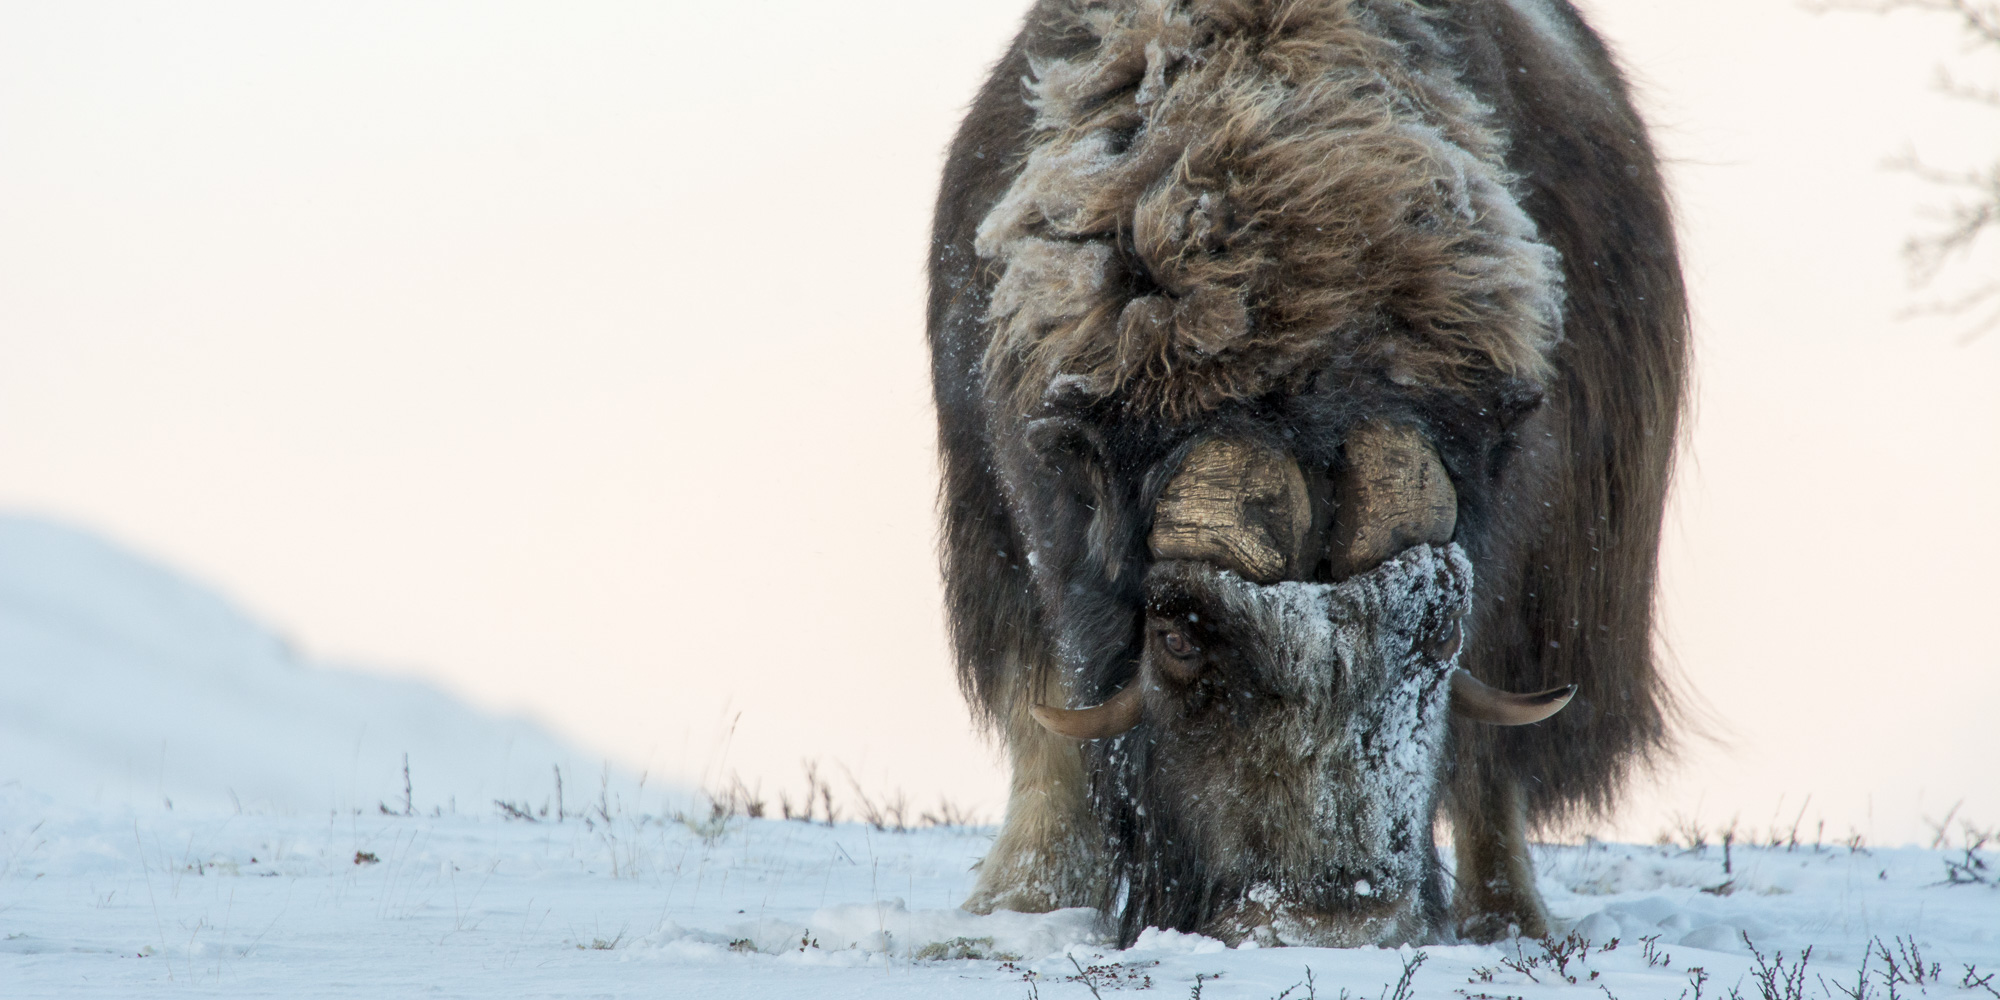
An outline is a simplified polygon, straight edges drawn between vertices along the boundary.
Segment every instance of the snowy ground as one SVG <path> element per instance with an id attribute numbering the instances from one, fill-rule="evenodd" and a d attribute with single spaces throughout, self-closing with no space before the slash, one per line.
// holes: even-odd
<path id="1" fill-rule="evenodd" d="M 491 717 L 426 686 L 303 662 L 277 637 L 198 584 L 75 530 L 29 518 L 0 516 L 0 997 L 304 996 L 1085 997 L 1122 992 L 1200 998 L 1540 998 L 1837 998 L 1851 994 L 1871 943 L 1889 948 L 1869 961 L 1868 997 L 2000 997 L 2000 991 L 1964 986 L 1967 964 L 2000 971 L 2000 853 L 1812 845 L 1760 848 L 1694 850 L 1598 844 L 1542 850 L 1542 887 L 1564 929 L 1593 943 L 1556 963 L 1541 946 L 1232 950 L 1205 938 L 1150 932 L 1129 952 L 1107 947 L 1090 912 L 979 917 L 958 910 L 992 834 L 986 829 L 883 830 L 774 820 L 682 821 L 697 797 L 618 773 L 523 720 Z M 1742 935 L 1784 969 L 1766 992 Z M 1808 945 L 1812 961 L 1795 994 L 1784 985 Z M 1923 950 L 1922 977 L 1904 948 Z"/>
<path id="2" fill-rule="evenodd" d="M 1851 988 L 1870 942 L 1915 941 L 1939 983 L 1896 982 L 1895 996 L 2000 996 L 1962 987 L 1966 964 L 2000 971 L 2000 888 L 1950 883 L 1947 861 L 1965 861 L 1965 851 L 1735 847 L 1726 876 L 1721 851 L 1597 844 L 1541 850 L 1542 888 L 1564 925 L 1597 945 L 1568 963 L 1569 984 L 1539 946 L 1231 950 L 1203 937 L 1150 933 L 1128 952 L 1105 946 L 1089 911 L 980 917 L 957 910 L 991 830 L 878 831 L 865 826 L 736 819 L 723 828 L 637 813 L 513 822 L 494 815 L 390 816 L 378 811 L 284 815 L 76 809 L 18 790 L 3 790 L 0 809 L 0 995 L 81 997 L 185 994 L 323 996 L 1078 997 L 1139 990 L 1202 998 L 1276 997 L 1311 974 L 1316 995 L 1393 996 L 1406 962 L 1425 956 L 1411 983 L 1414 997 L 1693 997 L 1694 969 L 1707 973 L 1701 996 L 1763 998 L 1743 935 L 1789 970 L 1805 947 L 1813 949 L 1800 997 L 1840 996 L 1835 983 Z M 1892 996 L 1880 956 L 1869 964 L 1875 996 Z"/>

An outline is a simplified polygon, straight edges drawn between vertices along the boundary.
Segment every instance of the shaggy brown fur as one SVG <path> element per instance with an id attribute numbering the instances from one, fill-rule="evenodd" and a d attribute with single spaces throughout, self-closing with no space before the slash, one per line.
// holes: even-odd
<path id="1" fill-rule="evenodd" d="M 1025 161 L 1006 194 L 980 224 L 975 249 L 1002 267 L 986 316 L 999 328 L 987 352 L 987 378 L 1022 388 L 1031 406 L 1055 377 L 1073 374 L 1092 395 L 1113 396 L 1176 421 L 1195 420 L 1224 403 L 1293 388 L 1333 357 L 1411 385 L 1460 386 L 1481 383 L 1495 370 L 1538 383 L 1546 377 L 1559 319 L 1557 261 L 1517 203 L 1488 110 L 1457 81 L 1444 44 L 1418 4 L 1141 0 L 1054 10 L 1048 29 L 1095 39 L 1083 52 L 1030 59 L 1027 101 L 1037 114 Z"/>
<path id="2" fill-rule="evenodd" d="M 944 578 L 961 680 L 973 705 L 1000 728 L 1021 771 L 1005 830 L 970 906 L 1104 905 L 1120 868 L 1100 825 L 1109 751 L 1068 745 L 1026 721 L 1026 699 L 1094 703 L 1129 680 L 1138 659 L 1149 513 L 1167 477 L 1198 436 L 1227 433 L 1285 448 L 1322 490 L 1350 427 L 1382 419 L 1422 428 L 1459 492 L 1456 539 L 1473 561 L 1476 582 L 1463 665 L 1490 683 L 1523 691 L 1577 683 L 1577 700 L 1549 723 L 1515 730 L 1457 726 L 1446 803 L 1475 871 L 1461 872 L 1460 918 L 1472 933 L 1535 928 L 1541 911 L 1518 861 L 1521 830 L 1609 805 L 1626 770 L 1662 746 L 1671 708 L 1652 659 L 1651 611 L 1660 522 L 1686 367 L 1686 311 L 1669 216 L 1652 150 L 1609 56 L 1563 0 L 1041 0 L 969 112 L 947 164 L 934 232 L 930 328 L 944 470 Z M 1097 807 L 1073 792 L 1097 783 Z"/>

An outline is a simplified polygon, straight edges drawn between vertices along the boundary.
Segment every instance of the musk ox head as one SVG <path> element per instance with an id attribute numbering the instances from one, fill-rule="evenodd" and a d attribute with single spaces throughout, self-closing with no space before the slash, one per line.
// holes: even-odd
<path id="1" fill-rule="evenodd" d="M 1428 938 L 1443 922 L 1444 898 L 1431 830 L 1445 760 L 1448 715 L 1454 710 L 1489 723 L 1518 724 L 1544 719 L 1567 703 L 1571 689 L 1512 696 L 1488 688 L 1456 665 L 1474 582 L 1470 560 L 1453 541 L 1457 505 L 1450 480 L 1431 447 L 1415 429 L 1370 424 L 1353 429 L 1319 503 L 1296 461 L 1278 448 L 1246 439 L 1213 437 L 1189 447 L 1153 506 L 1138 662 L 1130 680 L 1103 704 L 1078 711 L 1041 706 L 1036 717 L 1054 732 L 1095 742 L 1097 809 L 1110 843 L 1126 937 L 1149 925 L 1197 929 L 1230 941 L 1347 946 Z"/>

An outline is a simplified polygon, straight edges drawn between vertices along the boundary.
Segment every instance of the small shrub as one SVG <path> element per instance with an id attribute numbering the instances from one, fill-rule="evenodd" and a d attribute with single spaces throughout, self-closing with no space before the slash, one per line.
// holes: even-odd
<path id="1" fill-rule="evenodd" d="M 1995 997 L 2000 999 L 2000 988 L 1994 985 L 1995 973 L 1988 973 L 1981 977 L 1976 966 L 1972 964 L 1965 964 L 1964 969 L 1964 974 L 1959 985 L 1960 989 L 1969 991 L 1977 989 L 1981 989 Z"/>
<path id="2" fill-rule="evenodd" d="M 1744 932 L 1742 939 L 1752 955 L 1756 966 L 1751 975 L 1762 1000 L 1804 1000 L 1803 983 L 1812 950 L 1809 946 L 1799 956 L 1795 964 L 1788 967 L 1782 952 L 1776 952 L 1769 960 L 1755 946 L 1748 934 Z"/>
<path id="3" fill-rule="evenodd" d="M 914 959 L 922 961 L 983 960 L 1016 961 L 1021 957 L 996 951 L 994 938 L 989 936 L 976 938 L 958 937 L 925 945 L 914 954 Z"/>

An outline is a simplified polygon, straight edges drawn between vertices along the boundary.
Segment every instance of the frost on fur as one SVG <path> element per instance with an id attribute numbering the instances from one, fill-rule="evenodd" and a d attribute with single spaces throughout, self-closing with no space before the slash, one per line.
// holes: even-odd
<path id="1" fill-rule="evenodd" d="M 1210 640 L 1233 650 L 1214 697 L 1195 689 L 1148 701 L 1148 722 L 1106 753 L 1114 777 L 1104 796 L 1124 846 L 1115 859 L 1125 891 L 1127 929 L 1188 923 L 1229 941 L 1347 946 L 1422 939 L 1435 919 L 1426 898 L 1437 891 L 1439 872 L 1430 832 L 1446 750 L 1450 673 L 1457 659 L 1428 654 L 1428 639 L 1449 631 L 1469 607 L 1473 568 L 1461 549 L 1418 545 L 1376 569 L 1338 583 L 1253 584 L 1225 571 L 1195 564 L 1160 564 L 1149 586 L 1164 604 L 1183 599 L 1199 603 Z"/>

